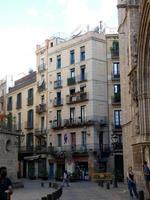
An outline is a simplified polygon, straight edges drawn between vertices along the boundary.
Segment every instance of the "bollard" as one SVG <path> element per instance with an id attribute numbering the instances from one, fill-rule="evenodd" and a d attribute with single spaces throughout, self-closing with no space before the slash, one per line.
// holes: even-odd
<path id="1" fill-rule="evenodd" d="M 44 187 L 44 182 L 41 182 L 41 187 Z"/>
<path id="2" fill-rule="evenodd" d="M 144 200 L 144 192 L 143 191 L 139 191 L 139 200 Z"/>
<path id="3" fill-rule="evenodd" d="M 108 181 L 106 184 L 106 189 L 110 189 L 110 183 Z"/>
<path id="4" fill-rule="evenodd" d="M 47 200 L 53 200 L 53 198 L 52 194 L 48 194 L 47 196 Z"/>
<path id="5" fill-rule="evenodd" d="M 113 183 L 113 187 L 116 188 L 118 187 L 117 179 L 115 178 L 114 177 Z"/>
<path id="6" fill-rule="evenodd" d="M 47 197 L 42 197 L 41 200 L 47 200 Z"/>
<path id="7" fill-rule="evenodd" d="M 52 185 L 51 181 L 50 183 L 49 181 L 49 187 L 53 186 Z"/>

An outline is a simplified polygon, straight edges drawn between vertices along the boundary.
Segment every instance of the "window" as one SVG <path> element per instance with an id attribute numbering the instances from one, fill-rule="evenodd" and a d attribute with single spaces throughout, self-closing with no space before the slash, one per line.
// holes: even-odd
<path id="1" fill-rule="evenodd" d="M 21 130 L 21 113 L 18 113 L 18 128 L 17 126 L 18 130 Z"/>
<path id="2" fill-rule="evenodd" d="M 61 73 L 57 73 L 57 81 L 60 81 L 61 79 Z"/>
<path id="3" fill-rule="evenodd" d="M 52 63 L 52 58 L 49 58 L 49 63 Z"/>
<path id="4" fill-rule="evenodd" d="M 57 105 L 61 105 L 61 92 L 57 92 L 56 102 L 57 100 L 56 104 L 57 102 Z"/>
<path id="5" fill-rule="evenodd" d="M 83 47 L 80 47 L 80 61 L 84 61 L 85 59 L 85 46 L 81 46 Z"/>
<path id="6" fill-rule="evenodd" d="M 58 55 L 57 58 L 57 67 L 58 69 L 61 68 L 61 55 Z"/>
<path id="7" fill-rule="evenodd" d="M 85 122 L 86 118 L 86 106 L 81 106 L 81 122 Z"/>
<path id="8" fill-rule="evenodd" d="M 57 125 L 60 126 L 61 124 L 61 110 L 57 110 Z"/>
<path id="9" fill-rule="evenodd" d="M 84 81 L 86 79 L 85 74 L 85 66 L 81 66 L 80 71 L 80 81 Z"/>
<path id="10" fill-rule="evenodd" d="M 81 87 L 80 85 L 80 92 L 85 92 L 86 85 L 82 85 Z"/>
<path id="11" fill-rule="evenodd" d="M 75 120 L 75 108 L 73 107 L 74 108 L 70 108 L 70 122 L 74 122 Z"/>
<path id="12" fill-rule="evenodd" d="M 75 55 L 74 50 L 71 50 L 70 53 L 70 64 L 74 64 L 75 62 Z"/>
<path id="13" fill-rule="evenodd" d="M 44 58 L 41 58 L 41 65 L 44 65 Z"/>
<path id="14" fill-rule="evenodd" d="M 114 62 L 113 65 L 113 69 L 112 74 L 114 78 L 120 78 L 120 67 L 119 62 Z"/>
<path id="15" fill-rule="evenodd" d="M 113 65 L 113 75 L 120 75 L 120 67 L 119 62 L 114 62 Z"/>
<path id="16" fill-rule="evenodd" d="M 27 133 L 27 139 L 26 137 L 27 141 L 26 140 L 27 143 L 27 147 L 32 147 L 33 145 L 33 133 L 29 133 L 28 135 Z"/>
<path id="17" fill-rule="evenodd" d="M 59 134 L 57 136 L 58 147 L 61 147 L 62 145 L 62 136 L 63 135 Z"/>
<path id="18" fill-rule="evenodd" d="M 28 105 L 33 105 L 33 88 L 32 88 L 28 90 Z"/>
<path id="19" fill-rule="evenodd" d="M 75 88 L 71 88 L 70 91 L 70 95 L 74 95 L 75 93 Z"/>
<path id="20" fill-rule="evenodd" d="M 50 46 L 53 47 L 53 42 L 52 43 L 51 41 Z"/>
<path id="21" fill-rule="evenodd" d="M 115 84 L 114 87 L 114 94 L 116 94 L 120 93 L 120 84 Z"/>
<path id="22" fill-rule="evenodd" d="M 75 69 L 73 68 L 74 69 L 70 69 L 70 78 L 74 78 L 75 76 Z"/>
<path id="23" fill-rule="evenodd" d="M 43 130 L 45 126 L 45 117 L 43 115 L 41 118 L 41 130 Z"/>
<path id="24" fill-rule="evenodd" d="M 22 101 L 22 97 L 21 93 L 18 93 L 17 95 L 17 99 L 16 108 L 19 109 L 21 108 Z"/>
<path id="25" fill-rule="evenodd" d="M 121 110 L 115 110 L 114 113 L 114 124 L 116 128 L 120 128 L 121 124 Z"/>
<path id="26" fill-rule="evenodd" d="M 41 104 L 44 104 L 45 102 L 45 96 L 43 94 L 41 97 Z"/>
<path id="27" fill-rule="evenodd" d="M 33 110 L 29 110 L 28 113 L 28 117 L 27 122 L 28 128 L 33 128 Z"/>
<path id="28" fill-rule="evenodd" d="M 86 131 L 82 131 L 81 136 L 81 144 L 82 146 L 86 146 L 87 141 L 86 140 Z"/>
<path id="29" fill-rule="evenodd" d="M 12 110 L 12 97 L 8 97 L 7 110 L 9 110 L 7 111 Z"/>

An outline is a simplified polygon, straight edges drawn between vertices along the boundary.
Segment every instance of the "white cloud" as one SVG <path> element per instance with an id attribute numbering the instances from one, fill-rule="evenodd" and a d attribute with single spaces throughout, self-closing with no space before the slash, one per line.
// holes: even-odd
<path id="1" fill-rule="evenodd" d="M 38 10 L 34 8 L 28 8 L 26 12 L 27 14 L 27 15 L 35 17 L 37 17 L 39 14 Z"/>

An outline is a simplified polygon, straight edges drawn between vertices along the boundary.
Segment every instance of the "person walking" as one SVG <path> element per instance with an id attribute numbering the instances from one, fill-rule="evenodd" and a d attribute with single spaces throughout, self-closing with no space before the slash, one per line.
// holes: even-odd
<path id="1" fill-rule="evenodd" d="M 6 167 L 0 167 L 0 200 L 10 200 L 11 196 L 13 192 L 12 189 L 12 185 L 11 181 L 7 176 L 7 171 Z"/>
<path id="2" fill-rule="evenodd" d="M 131 165 L 128 169 L 127 175 L 127 179 L 128 187 L 131 198 L 133 198 L 133 192 L 135 196 L 138 200 L 138 195 L 136 187 L 136 183 L 134 178 L 134 174 L 132 170 L 132 169 Z"/>
<path id="3" fill-rule="evenodd" d="M 147 164 L 147 161 L 144 161 L 143 166 L 143 171 L 145 183 L 146 188 L 149 196 L 148 200 L 150 200 L 150 170 Z"/>
<path id="4" fill-rule="evenodd" d="M 69 183 L 69 176 L 67 170 L 65 170 L 63 176 L 63 185 L 62 186 L 64 187 L 66 183 L 66 186 L 70 187 L 68 186 L 70 186 Z"/>

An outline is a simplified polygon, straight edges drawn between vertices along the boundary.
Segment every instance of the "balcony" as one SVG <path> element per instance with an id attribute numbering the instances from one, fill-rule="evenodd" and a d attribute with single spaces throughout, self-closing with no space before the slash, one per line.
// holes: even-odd
<path id="1" fill-rule="evenodd" d="M 122 130 L 121 124 L 116 124 L 112 123 L 112 128 L 113 132 L 121 132 Z"/>
<path id="2" fill-rule="evenodd" d="M 112 95 L 112 105 L 120 105 L 121 103 L 121 97 L 120 93 L 116 93 L 116 95 L 115 93 L 113 97 Z"/>
<path id="3" fill-rule="evenodd" d="M 44 63 L 38 66 L 38 72 L 44 72 L 42 71 L 46 70 L 46 64 Z"/>
<path id="4" fill-rule="evenodd" d="M 119 81 L 120 79 L 120 73 L 116 74 L 112 73 L 111 76 L 111 80 L 114 81 Z"/>
<path id="5" fill-rule="evenodd" d="M 57 130 L 64 128 L 63 123 L 63 121 L 61 120 L 57 121 L 59 120 L 53 120 L 51 123 L 51 128 Z"/>
<path id="6" fill-rule="evenodd" d="M 29 106 L 33 105 L 33 98 L 32 97 L 30 98 L 31 97 L 27 98 L 27 106 Z"/>
<path id="7" fill-rule="evenodd" d="M 0 121 L 0 130 L 3 131 L 11 131 L 16 132 L 16 124 L 12 123 L 13 122 L 8 122 Z"/>
<path id="8" fill-rule="evenodd" d="M 16 109 L 21 109 L 22 108 L 21 101 L 17 101 L 16 105 Z"/>
<path id="9" fill-rule="evenodd" d="M 86 117 L 81 117 L 70 119 L 64 119 L 63 125 L 65 126 L 63 127 L 69 128 L 73 128 L 87 126 L 91 126 L 97 124 L 101 126 L 107 125 L 106 124 L 106 117 L 94 116 L 84 116 Z"/>
<path id="10" fill-rule="evenodd" d="M 45 145 L 38 145 L 34 146 L 20 146 L 19 149 L 19 153 L 26 154 L 34 154 L 32 153 L 36 154 L 40 154 L 43 153 L 47 154 L 51 153 L 50 154 L 54 152 L 54 147 L 50 146 L 48 147 Z"/>
<path id="11" fill-rule="evenodd" d="M 111 152 L 111 148 L 109 144 L 101 144 L 99 145 L 100 147 L 101 158 L 105 158 L 109 156 Z"/>
<path id="12" fill-rule="evenodd" d="M 34 151 L 34 147 L 32 146 L 20 146 L 19 149 L 19 153 L 21 153 L 32 154 Z"/>
<path id="13" fill-rule="evenodd" d="M 8 103 L 7 106 L 7 111 L 11 111 L 12 109 L 12 103 Z"/>
<path id="14" fill-rule="evenodd" d="M 62 88 L 62 80 L 57 80 L 55 81 L 54 82 L 54 89 Z"/>
<path id="15" fill-rule="evenodd" d="M 44 80 L 42 80 L 37 83 L 38 92 L 42 92 L 46 90 L 46 85 Z"/>
<path id="16" fill-rule="evenodd" d="M 36 106 L 36 113 L 40 114 L 44 112 L 46 112 L 46 104 L 42 103 L 43 104 L 38 104 L 40 105 Z"/>
<path id="17" fill-rule="evenodd" d="M 31 121 L 27 121 L 29 122 L 24 122 L 24 125 L 25 129 L 33 129 L 34 127 L 33 122 Z"/>
<path id="18" fill-rule="evenodd" d="M 78 92 L 72 95 L 67 95 L 66 98 L 66 103 L 68 104 L 72 104 L 81 102 L 89 100 L 88 99 L 88 93 L 86 92 Z"/>
<path id="19" fill-rule="evenodd" d="M 43 136 L 47 135 L 48 131 L 45 127 L 45 129 L 43 128 L 36 128 L 35 131 L 35 136 L 42 136 L 43 134 Z"/>
<path id="20" fill-rule="evenodd" d="M 20 123 L 16 124 L 15 129 L 17 132 L 21 132 L 22 130 L 22 125 L 23 124 Z"/>
<path id="21" fill-rule="evenodd" d="M 1 96 L 0 99 L 0 103 L 4 103 L 4 96 Z"/>
<path id="22" fill-rule="evenodd" d="M 86 74 L 81 74 L 81 75 L 77 77 L 78 83 L 84 82 L 87 81 L 87 74 L 85 73 Z"/>
<path id="23" fill-rule="evenodd" d="M 74 144 L 73 145 L 69 145 L 57 146 L 54 147 L 54 152 L 57 153 L 62 152 L 66 153 L 64 152 L 80 153 L 96 152 L 99 151 L 99 145 L 97 144 L 77 144 L 79 145 Z"/>
<path id="24" fill-rule="evenodd" d="M 67 84 L 68 86 L 76 84 L 76 78 L 74 77 L 69 78 L 67 80 Z"/>
<path id="25" fill-rule="evenodd" d="M 60 98 L 55 97 L 53 103 L 54 108 L 55 107 L 62 106 L 63 104 L 63 100 L 64 99 Z"/>

